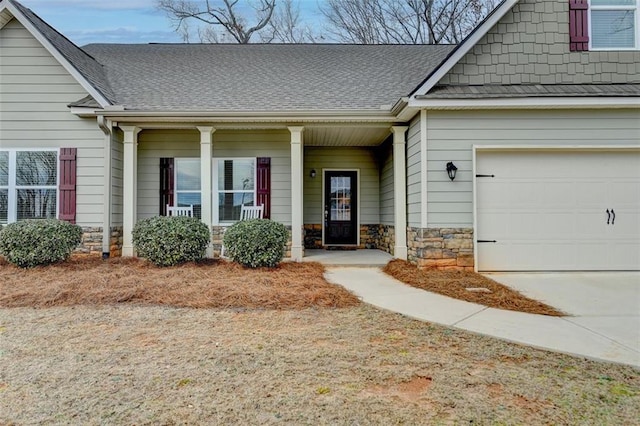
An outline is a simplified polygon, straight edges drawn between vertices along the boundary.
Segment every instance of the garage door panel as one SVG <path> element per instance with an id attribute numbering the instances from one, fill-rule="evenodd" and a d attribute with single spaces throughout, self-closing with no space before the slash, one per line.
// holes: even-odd
<path id="1" fill-rule="evenodd" d="M 640 270 L 640 153 L 636 151 L 513 151 L 508 152 L 477 152 L 477 168 L 478 174 L 494 174 L 496 178 L 477 178 L 476 232 L 478 240 L 496 240 L 496 243 L 477 243 L 478 265 L 479 270 Z M 615 211 L 615 224 L 607 223 L 607 219 L 612 218 L 611 209 Z"/>

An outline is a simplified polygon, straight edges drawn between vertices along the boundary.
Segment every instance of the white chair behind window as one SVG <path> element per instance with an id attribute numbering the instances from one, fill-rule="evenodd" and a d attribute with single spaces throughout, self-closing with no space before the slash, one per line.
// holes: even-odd
<path id="1" fill-rule="evenodd" d="M 167 204 L 166 208 L 167 214 L 167 216 L 184 216 L 193 217 L 193 205 L 187 206 L 171 206 Z"/>
<path id="2" fill-rule="evenodd" d="M 241 208 L 241 215 L 240 220 L 262 219 L 264 211 L 264 205 L 256 206 L 244 206 L 244 204 Z"/>
<path id="3" fill-rule="evenodd" d="M 242 205 L 241 212 L 240 221 L 255 219 L 262 219 L 264 212 L 264 205 L 256 206 L 248 206 Z M 225 248 L 222 244 L 221 250 L 220 257 L 225 257 Z"/>

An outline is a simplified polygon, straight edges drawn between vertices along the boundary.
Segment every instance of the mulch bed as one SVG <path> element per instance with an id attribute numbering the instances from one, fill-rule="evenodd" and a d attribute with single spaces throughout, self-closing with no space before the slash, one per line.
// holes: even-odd
<path id="1" fill-rule="evenodd" d="M 359 299 L 343 288 L 326 282 L 323 276 L 324 267 L 317 263 L 283 263 L 277 268 L 248 269 L 231 262 L 209 260 L 172 267 L 159 268 L 142 259 L 116 258 L 104 261 L 94 256 L 73 256 L 65 262 L 51 266 L 22 269 L 0 260 L 0 307 L 43 307 L 85 305 L 132 304 L 141 305 L 163 305 L 176 307 L 242 309 L 302 309 L 312 307 L 340 308 L 358 305 Z"/>
<path id="2" fill-rule="evenodd" d="M 446 271 L 430 269 L 421 270 L 414 265 L 402 260 L 393 260 L 382 270 L 387 274 L 411 286 L 454 298 L 495 308 L 551 316 L 565 316 L 566 314 L 554 308 L 539 301 L 531 299 L 512 289 L 477 273 L 465 271 Z M 484 288 L 490 292 L 469 291 L 468 288 Z"/>

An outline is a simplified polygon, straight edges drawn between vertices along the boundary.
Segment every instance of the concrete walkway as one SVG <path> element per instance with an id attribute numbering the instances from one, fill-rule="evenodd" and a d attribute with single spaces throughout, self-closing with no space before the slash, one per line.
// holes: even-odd
<path id="1" fill-rule="evenodd" d="M 640 367 L 640 346 L 628 340 L 621 342 L 617 338 L 614 327 L 590 327 L 587 321 L 579 321 L 580 315 L 561 318 L 515 312 L 491 308 L 443 296 L 408 286 L 383 273 L 379 268 L 347 267 L 329 267 L 326 273 L 327 281 L 341 285 L 354 293 L 365 302 L 378 307 L 403 314 L 421 320 L 450 326 L 539 348 L 582 356 L 594 359 L 626 364 Z"/>

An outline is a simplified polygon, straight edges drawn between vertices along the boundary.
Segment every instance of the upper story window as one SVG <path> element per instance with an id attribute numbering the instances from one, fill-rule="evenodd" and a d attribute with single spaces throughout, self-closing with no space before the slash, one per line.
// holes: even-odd
<path id="1" fill-rule="evenodd" d="M 57 188 L 58 182 L 58 150 L 40 150 L 36 151 L 18 150 L 1 150 L 0 155 L 0 225 L 23 219 L 41 219 L 57 217 L 58 192 Z"/>
<path id="2" fill-rule="evenodd" d="M 590 0 L 590 24 L 591 30 L 590 34 L 591 48 L 596 50 L 600 49 L 605 50 L 614 50 L 636 49 L 640 48 L 640 0 Z"/>

